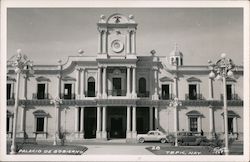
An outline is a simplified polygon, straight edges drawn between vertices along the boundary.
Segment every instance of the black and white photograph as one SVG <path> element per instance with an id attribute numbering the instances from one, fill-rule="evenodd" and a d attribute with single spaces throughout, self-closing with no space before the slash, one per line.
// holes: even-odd
<path id="1" fill-rule="evenodd" d="M 214 1 L 182 3 L 151 1 L 106 1 L 72 1 L 60 0 L 50 4 L 49 1 L 30 1 L 2 0 L 1 5 L 1 140 L 1 161 L 138 161 L 185 161 L 189 160 L 200 161 L 249 161 L 249 5 L 247 1 L 230 2 L 226 1 L 218 2 Z"/>

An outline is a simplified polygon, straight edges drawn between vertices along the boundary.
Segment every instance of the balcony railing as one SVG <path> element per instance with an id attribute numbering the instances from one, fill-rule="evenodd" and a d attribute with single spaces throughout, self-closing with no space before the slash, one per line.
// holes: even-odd
<path id="1" fill-rule="evenodd" d="M 227 95 L 227 100 L 240 100 L 240 96 L 239 98 L 238 94 L 230 94 L 232 95 Z M 221 100 L 225 99 L 224 98 L 224 96 L 222 93 L 220 96 Z"/>
<path id="2" fill-rule="evenodd" d="M 144 91 L 146 92 L 137 92 L 137 97 L 149 97 L 150 92 L 148 91 Z"/>
<path id="3" fill-rule="evenodd" d="M 202 94 L 191 95 L 189 94 L 185 94 L 185 99 L 188 100 L 203 100 L 203 98 Z"/>
<path id="4" fill-rule="evenodd" d="M 96 97 L 96 91 L 86 91 L 86 97 Z"/>
<path id="5" fill-rule="evenodd" d="M 111 96 L 109 95 L 114 96 L 126 96 L 126 90 L 108 90 L 108 95 Z"/>
<path id="6" fill-rule="evenodd" d="M 32 95 L 32 99 L 39 99 L 37 100 L 44 99 L 49 99 L 49 93 L 44 93 L 44 95 L 39 94 L 37 93 L 33 93 Z"/>
<path id="7" fill-rule="evenodd" d="M 61 99 L 67 99 L 65 100 L 69 99 L 70 100 L 75 99 L 75 94 L 74 93 L 68 94 L 67 95 L 63 93 L 61 93 L 60 96 Z"/>
<path id="8" fill-rule="evenodd" d="M 163 94 L 165 95 L 160 95 L 160 99 L 163 100 L 170 100 L 174 99 L 174 95 L 172 94 Z"/>

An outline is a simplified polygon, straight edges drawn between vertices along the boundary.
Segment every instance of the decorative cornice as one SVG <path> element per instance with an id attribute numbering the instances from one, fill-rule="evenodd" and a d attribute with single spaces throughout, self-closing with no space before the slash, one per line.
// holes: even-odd
<path id="1" fill-rule="evenodd" d="M 170 102 L 169 100 L 161 100 L 141 99 L 97 99 L 93 100 L 62 100 L 62 104 L 60 105 L 74 106 L 78 105 L 79 106 L 94 106 L 98 105 L 109 106 L 121 106 L 132 105 L 150 107 L 148 106 L 153 106 L 168 107 Z M 211 107 L 224 106 L 223 101 L 219 100 L 179 100 L 182 104 L 181 108 L 182 107 L 188 106 L 201 107 Z M 44 99 L 46 100 L 19 100 L 19 105 L 26 105 L 26 107 L 30 105 L 47 106 L 51 105 L 52 106 L 54 104 L 51 104 L 50 100 Z M 228 101 L 228 106 L 234 106 L 236 107 L 243 106 L 243 101 L 241 100 L 231 100 L 233 101 Z M 13 100 L 8 100 L 6 105 L 14 105 L 15 101 Z"/>

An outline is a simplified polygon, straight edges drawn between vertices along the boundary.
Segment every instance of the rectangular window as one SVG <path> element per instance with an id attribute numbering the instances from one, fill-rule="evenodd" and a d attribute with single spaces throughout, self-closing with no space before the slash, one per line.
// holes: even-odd
<path id="1" fill-rule="evenodd" d="M 162 85 L 162 99 L 167 100 L 171 99 L 170 98 L 170 89 L 169 91 L 170 87 L 169 89 L 169 84 L 164 84 L 166 85 Z"/>
<path id="2" fill-rule="evenodd" d="M 44 117 L 38 117 L 37 120 L 37 124 L 36 131 L 39 132 L 43 132 L 44 130 Z"/>
<path id="3" fill-rule="evenodd" d="M 72 84 L 64 84 L 64 99 L 72 99 Z"/>
<path id="4" fill-rule="evenodd" d="M 232 85 L 226 85 L 227 93 L 227 100 L 232 100 L 233 99 L 232 96 Z"/>
<path id="5" fill-rule="evenodd" d="M 197 119 L 196 117 L 190 117 L 190 131 L 195 132 L 197 132 L 198 128 Z"/>
<path id="6" fill-rule="evenodd" d="M 38 84 L 37 87 L 37 99 L 45 99 L 45 84 Z"/>
<path id="7" fill-rule="evenodd" d="M 7 117 L 6 126 L 6 127 L 7 130 L 5 131 L 9 132 L 10 124 L 10 119 L 11 118 Z"/>
<path id="8" fill-rule="evenodd" d="M 197 100 L 197 88 L 196 84 L 189 84 L 189 99 L 192 100 Z"/>
<path id="9" fill-rule="evenodd" d="M 11 95 L 11 84 L 8 83 L 6 89 L 7 87 L 7 100 L 11 99 L 12 98 Z"/>
<path id="10" fill-rule="evenodd" d="M 233 132 L 233 118 L 228 118 L 228 131 L 229 133 Z"/>

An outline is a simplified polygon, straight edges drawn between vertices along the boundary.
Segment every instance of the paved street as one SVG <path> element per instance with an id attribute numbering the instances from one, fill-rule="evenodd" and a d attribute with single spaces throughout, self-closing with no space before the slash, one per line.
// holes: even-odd
<path id="1" fill-rule="evenodd" d="M 88 149 L 82 154 L 85 155 L 99 155 L 103 154 L 122 155 L 168 155 L 172 153 L 171 151 L 175 151 L 179 156 L 183 151 L 188 154 L 191 153 L 200 153 L 205 155 L 209 155 L 213 153 L 211 151 L 209 152 L 207 146 L 180 146 L 177 148 L 172 146 L 168 143 L 162 144 L 163 143 L 153 142 L 139 143 L 131 144 L 133 143 L 128 143 L 127 144 L 125 140 L 118 140 L 102 141 L 90 140 L 86 140 L 84 141 L 67 141 L 64 146 L 57 145 L 57 149 L 66 149 L 67 146 L 68 148 L 75 147 L 85 146 Z M 235 155 L 242 155 L 243 153 L 243 146 L 242 142 L 238 141 L 235 141 L 230 147 L 230 154 Z M 44 142 L 38 142 L 38 144 L 31 147 L 31 149 L 33 148 L 40 149 L 46 146 L 47 150 L 51 149 L 53 148 L 52 141 L 48 141 Z M 23 148 L 29 149 L 29 147 L 28 146 L 24 144 Z M 8 149 L 10 147 L 10 143 L 9 142 L 9 146 Z"/>

